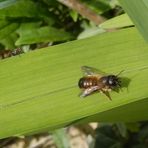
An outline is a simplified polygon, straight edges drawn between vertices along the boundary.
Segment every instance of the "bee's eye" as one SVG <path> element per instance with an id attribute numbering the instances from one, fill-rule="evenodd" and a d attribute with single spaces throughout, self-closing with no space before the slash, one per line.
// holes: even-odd
<path id="1" fill-rule="evenodd" d="M 108 80 L 108 84 L 111 86 L 113 86 L 117 85 L 117 80 L 115 76 L 114 75 L 110 75 L 112 76 L 109 76 Z"/>
<path id="2" fill-rule="evenodd" d="M 113 84 L 112 78 L 110 81 L 109 79 L 109 84 Z"/>

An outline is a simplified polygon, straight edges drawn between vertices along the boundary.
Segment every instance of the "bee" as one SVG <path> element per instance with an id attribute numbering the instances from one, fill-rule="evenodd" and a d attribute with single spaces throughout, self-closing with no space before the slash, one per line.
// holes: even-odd
<path id="1" fill-rule="evenodd" d="M 100 92 L 104 94 L 111 100 L 112 100 L 110 94 L 108 93 L 112 90 L 116 91 L 118 92 L 121 87 L 121 81 L 120 81 L 118 76 L 123 72 L 122 70 L 119 74 L 115 75 L 110 74 L 110 75 L 105 74 L 105 73 L 98 70 L 94 68 L 86 66 L 82 66 L 81 68 L 84 75 L 83 77 L 79 79 L 78 85 L 81 90 L 82 88 L 82 93 L 81 91 L 80 97 L 85 97 L 95 92 Z"/>

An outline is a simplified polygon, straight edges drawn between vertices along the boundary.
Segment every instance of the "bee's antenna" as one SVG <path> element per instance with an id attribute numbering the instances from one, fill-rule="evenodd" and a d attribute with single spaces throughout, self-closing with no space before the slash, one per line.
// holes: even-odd
<path id="1" fill-rule="evenodd" d="M 125 71 L 123 70 L 119 72 L 116 76 L 118 76 Z"/>

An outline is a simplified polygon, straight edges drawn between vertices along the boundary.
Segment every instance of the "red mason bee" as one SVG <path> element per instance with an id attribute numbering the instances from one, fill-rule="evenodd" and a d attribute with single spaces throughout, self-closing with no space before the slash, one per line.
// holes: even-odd
<path id="1" fill-rule="evenodd" d="M 119 75 L 122 71 L 117 75 L 107 74 L 104 73 L 94 68 L 86 66 L 82 66 L 81 68 L 83 73 L 84 73 L 84 76 L 81 78 L 80 79 L 78 83 L 79 88 L 83 90 L 82 91 L 80 95 L 80 97 L 85 97 L 95 92 L 99 92 L 103 93 L 111 100 L 110 94 L 108 93 L 112 90 L 116 90 L 115 91 L 121 88 L 121 80 L 120 82 L 118 75 L 119 77 Z"/>

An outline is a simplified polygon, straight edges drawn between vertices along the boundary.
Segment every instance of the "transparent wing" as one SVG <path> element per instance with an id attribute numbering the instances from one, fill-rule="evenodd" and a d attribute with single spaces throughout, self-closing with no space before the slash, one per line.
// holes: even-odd
<path id="1" fill-rule="evenodd" d="M 82 66 L 81 69 L 83 73 L 85 76 L 98 75 L 103 76 L 101 75 L 106 75 L 106 73 L 92 67 L 84 66 Z"/>
<path id="2" fill-rule="evenodd" d="M 81 92 L 79 96 L 81 97 L 85 97 L 100 89 L 100 87 L 98 86 L 94 86 L 90 88 L 88 88 L 86 89 Z"/>

